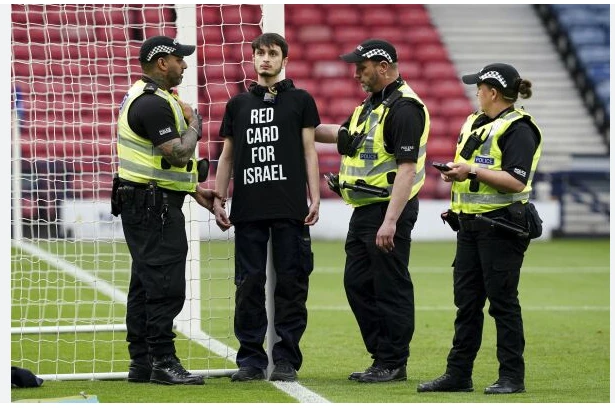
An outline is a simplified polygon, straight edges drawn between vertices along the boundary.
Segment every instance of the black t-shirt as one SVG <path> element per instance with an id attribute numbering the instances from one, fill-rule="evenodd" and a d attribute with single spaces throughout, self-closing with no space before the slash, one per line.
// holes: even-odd
<path id="1" fill-rule="evenodd" d="M 540 138 L 528 120 L 522 119 L 514 122 L 498 140 L 498 145 L 502 153 L 502 159 L 501 168 L 515 178 L 527 185 L 530 174 L 533 161 L 533 157 L 540 142 Z M 482 126 L 511 111 L 513 109 L 506 109 L 495 118 L 491 119 L 484 115 L 475 120 L 472 129 Z"/>
<path id="2" fill-rule="evenodd" d="M 395 156 L 397 160 L 408 160 L 416 163 L 418 159 L 420 140 L 425 124 L 425 117 L 422 108 L 418 102 L 407 98 L 399 98 L 390 108 L 388 115 L 385 119 L 383 133 L 384 131 L 385 150 L 389 153 Z M 380 92 L 372 94 L 367 102 L 375 109 L 395 90 L 402 84 L 402 79 L 398 78 L 395 82 L 391 83 Z M 347 122 L 349 123 L 350 117 Z"/>
<path id="3" fill-rule="evenodd" d="M 307 176 L 301 129 L 320 125 L 320 119 L 314 99 L 307 91 L 292 87 L 277 93 L 274 103 L 264 102 L 269 96 L 248 91 L 234 96 L 228 102 L 220 130 L 220 137 L 233 137 L 233 165 L 234 183 L 230 218 L 233 223 L 269 219 L 292 219 L 303 220 L 308 213 L 307 198 Z"/>
<path id="4" fill-rule="evenodd" d="M 131 129 L 141 137 L 152 140 L 154 147 L 173 139 L 181 136 L 177 132 L 174 115 L 172 109 L 166 100 L 155 94 L 144 93 L 131 103 L 128 113 L 128 123 Z M 152 83 L 153 81 L 146 77 L 142 77 L 143 81 Z"/>

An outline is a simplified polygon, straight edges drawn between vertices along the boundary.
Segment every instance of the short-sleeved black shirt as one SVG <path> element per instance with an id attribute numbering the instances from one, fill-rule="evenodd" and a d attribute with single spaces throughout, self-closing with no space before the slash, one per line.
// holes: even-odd
<path id="1" fill-rule="evenodd" d="M 540 136 L 535 132 L 534 128 L 528 120 L 521 119 L 514 122 L 498 140 L 498 145 L 502 153 L 502 159 L 501 168 L 520 181 L 527 184 L 531 171 L 533 161 L 533 157 L 540 142 Z M 514 108 L 509 108 L 500 113 L 496 118 L 491 119 L 484 115 L 478 118 L 475 121 L 472 127 L 474 129 L 489 123 L 511 111 Z"/>
<path id="2" fill-rule="evenodd" d="M 128 113 L 128 123 L 131 129 L 141 137 L 151 140 L 155 147 L 167 141 L 180 137 L 177 131 L 173 112 L 169 104 L 166 100 L 155 94 L 144 93 L 131 103 Z M 154 82 L 147 77 L 142 77 L 143 82 Z M 167 131 L 170 126 L 171 132 Z"/>
<path id="3" fill-rule="evenodd" d="M 320 120 L 314 99 L 307 91 L 293 87 L 278 92 L 274 103 L 265 102 L 265 97 L 249 91 L 234 96 L 228 101 L 219 136 L 233 138 L 233 168 L 234 180 L 230 219 L 233 223 L 269 219 L 292 219 L 303 220 L 307 214 L 307 175 L 303 145 L 302 129 L 319 126 Z"/>
<path id="4" fill-rule="evenodd" d="M 418 159 L 420 140 L 425 124 L 425 117 L 422 108 L 418 102 L 407 98 L 399 98 L 391 107 L 384 123 L 384 130 L 385 150 L 389 153 L 395 156 L 397 160 L 408 160 L 416 163 Z M 401 77 L 394 82 L 390 84 L 381 91 L 371 94 L 368 102 L 374 109 L 378 106 L 394 91 L 403 83 Z"/>

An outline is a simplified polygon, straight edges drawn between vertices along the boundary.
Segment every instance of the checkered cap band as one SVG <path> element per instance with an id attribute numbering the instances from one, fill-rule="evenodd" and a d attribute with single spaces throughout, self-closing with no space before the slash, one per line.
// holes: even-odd
<path id="1" fill-rule="evenodd" d="M 176 48 L 164 45 L 158 45 L 151 50 L 147 56 L 146 61 L 150 61 L 153 56 L 159 53 L 163 53 L 172 54 L 176 49 Z"/>
<path id="2" fill-rule="evenodd" d="M 490 78 L 494 79 L 499 82 L 502 86 L 503 88 L 507 88 L 507 83 L 503 76 L 498 72 L 496 71 L 487 71 L 489 72 L 484 73 L 479 76 L 480 80 L 483 81 Z"/>
<path id="3" fill-rule="evenodd" d="M 393 60 L 389 53 L 382 49 L 373 49 L 363 54 L 362 55 L 362 56 L 368 59 L 369 59 L 375 56 L 381 56 L 385 58 L 389 63 L 393 63 Z"/>

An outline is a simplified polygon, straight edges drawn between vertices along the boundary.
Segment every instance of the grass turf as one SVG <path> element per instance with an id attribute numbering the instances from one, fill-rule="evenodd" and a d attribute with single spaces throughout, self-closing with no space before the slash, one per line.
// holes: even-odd
<path id="1" fill-rule="evenodd" d="M 483 344 L 474 367 L 474 393 L 454 393 L 418 394 L 415 389 L 418 382 L 438 377 L 445 369 L 446 357 L 451 344 L 455 311 L 452 301 L 451 263 L 454 255 L 454 242 L 414 242 L 409 269 L 415 286 L 416 325 L 408 368 L 408 381 L 388 384 L 360 384 L 346 380 L 349 373 L 367 367 L 372 361 L 363 346 L 355 320 L 347 304 L 342 284 L 344 258 L 343 241 L 314 241 L 315 269 L 311 277 L 308 305 L 309 323 L 302 341 L 304 364 L 299 373 L 299 380 L 302 385 L 332 402 L 383 402 L 411 403 L 562 402 L 575 403 L 610 402 L 610 382 L 609 375 L 610 315 L 609 240 L 554 240 L 549 242 L 536 241 L 531 244 L 526 256 L 519 289 L 526 336 L 526 393 L 503 396 L 483 395 L 482 389 L 497 379 L 497 360 L 495 356 L 495 332 L 493 319 L 486 314 Z M 124 381 L 47 381 L 39 388 L 11 390 L 11 400 L 46 398 L 75 395 L 82 391 L 97 396 L 100 402 L 293 402 L 292 398 L 268 383 L 231 383 L 228 378 L 208 379 L 205 386 L 166 387 L 149 384 L 130 384 Z M 203 243 L 201 253 L 207 260 L 203 266 L 203 275 L 211 278 L 201 286 L 217 300 L 205 302 L 203 316 L 220 315 L 207 321 L 208 330 L 226 337 L 225 341 L 236 350 L 237 344 L 232 335 L 232 284 L 228 259 L 229 243 Z M 32 345 L 12 339 L 12 356 L 21 353 L 30 354 Z M 125 359 L 125 343 L 119 337 L 107 353 Z M 190 346 L 192 354 L 207 353 L 199 347 Z M 89 250 L 80 245 L 79 250 L 88 258 Z M 225 306 L 216 308 L 218 300 Z M 104 349 L 96 352 L 104 356 Z M 220 365 L 234 366 L 227 362 Z"/>

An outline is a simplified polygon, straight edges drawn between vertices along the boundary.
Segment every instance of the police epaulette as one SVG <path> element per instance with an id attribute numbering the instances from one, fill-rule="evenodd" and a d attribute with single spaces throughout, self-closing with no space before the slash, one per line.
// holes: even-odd
<path id="1" fill-rule="evenodd" d="M 151 83 L 147 82 L 143 89 L 144 94 L 145 93 L 155 93 L 158 87 L 158 85 L 154 83 Z"/>
<path id="2" fill-rule="evenodd" d="M 403 94 L 400 90 L 396 89 L 382 102 L 383 105 L 390 108 L 397 100 L 403 96 Z"/>

